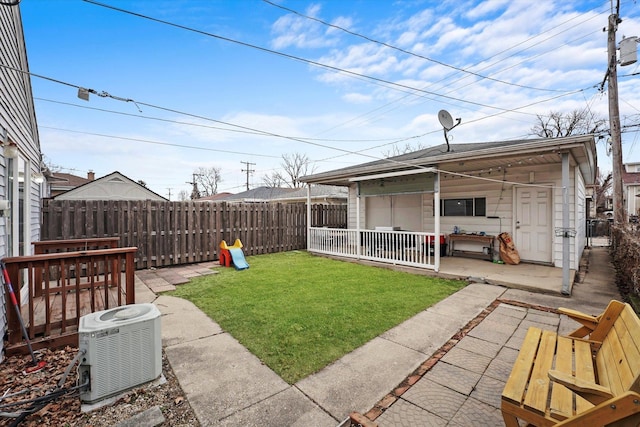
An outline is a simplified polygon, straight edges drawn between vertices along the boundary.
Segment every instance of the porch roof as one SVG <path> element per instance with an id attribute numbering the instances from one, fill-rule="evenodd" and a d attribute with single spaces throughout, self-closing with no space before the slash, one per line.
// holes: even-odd
<path id="1" fill-rule="evenodd" d="M 597 167 L 595 140 L 593 134 L 568 137 L 472 143 L 451 144 L 449 152 L 446 144 L 439 145 L 389 158 L 302 177 L 300 181 L 312 184 L 320 183 L 335 185 L 349 185 L 354 177 L 383 173 L 406 171 L 417 168 L 434 167 L 443 170 L 461 173 L 504 166 L 505 161 L 512 161 L 514 166 L 525 166 L 560 163 L 560 153 L 568 151 L 573 162 L 579 166 L 587 184 L 594 183 Z"/>

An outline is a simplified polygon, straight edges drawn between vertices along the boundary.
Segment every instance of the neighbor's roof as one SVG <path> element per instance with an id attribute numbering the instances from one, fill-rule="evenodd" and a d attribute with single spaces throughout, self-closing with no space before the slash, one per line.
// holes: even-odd
<path id="1" fill-rule="evenodd" d="M 202 197 L 198 199 L 193 200 L 199 202 L 210 201 L 218 201 L 222 200 L 227 197 L 233 195 L 233 193 L 227 192 L 223 192 L 208 196 L 206 196 Z"/>
<path id="2" fill-rule="evenodd" d="M 640 172 L 623 172 L 622 175 L 622 182 L 627 185 L 640 185 Z"/>
<path id="3" fill-rule="evenodd" d="M 65 200 L 148 200 L 146 199 L 167 201 L 167 199 L 148 189 L 117 171 L 99 178 L 88 182 L 80 186 L 55 196 L 54 199 Z"/>
<path id="4" fill-rule="evenodd" d="M 76 175 L 69 174 L 67 173 L 55 172 L 47 180 L 52 187 L 67 188 L 74 188 L 84 184 L 90 182 L 91 180 L 85 177 L 81 177 Z"/>
<path id="5" fill-rule="evenodd" d="M 505 158 L 519 156 L 532 156 L 532 164 L 555 163 L 559 162 L 560 157 L 547 155 L 550 153 L 556 154 L 566 150 L 570 150 L 585 176 L 586 183 L 593 182 L 597 168 L 595 141 L 593 134 L 569 137 L 488 142 L 451 144 L 448 152 L 446 144 L 436 146 L 388 158 L 348 167 L 302 177 L 301 181 L 309 183 L 319 183 L 339 185 L 347 185 L 350 178 L 377 173 L 410 170 L 421 167 L 436 167 L 440 168 L 445 165 L 449 168 L 454 164 L 456 171 L 464 172 L 466 163 L 475 162 L 474 169 L 480 161 L 488 166 L 499 158 L 502 163 Z M 547 158 L 542 158 L 546 152 Z"/>
<path id="6" fill-rule="evenodd" d="M 276 197 L 295 191 L 297 189 L 288 188 L 270 187 L 262 186 L 239 193 L 230 195 L 226 197 L 218 199 L 220 201 L 237 201 L 235 202 L 249 201 L 253 202 L 260 201 L 269 201 Z"/>
<path id="7" fill-rule="evenodd" d="M 342 199 L 347 199 L 348 195 L 348 189 L 342 186 L 318 185 L 313 185 L 310 187 L 311 191 L 311 198 Z M 294 200 L 298 199 L 305 200 L 307 199 L 308 191 L 307 187 L 303 187 L 282 195 L 276 197 L 272 200 Z"/>

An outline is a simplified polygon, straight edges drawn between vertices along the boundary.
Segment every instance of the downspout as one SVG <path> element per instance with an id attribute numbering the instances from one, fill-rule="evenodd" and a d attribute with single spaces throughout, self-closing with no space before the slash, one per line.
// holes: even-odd
<path id="1" fill-rule="evenodd" d="M 434 177 L 434 234 L 435 232 L 434 241 L 434 268 L 435 272 L 439 272 L 440 262 L 440 171 L 438 170 Z"/>
<path id="2" fill-rule="evenodd" d="M 569 230 L 570 226 L 569 209 L 569 153 L 565 151 L 562 155 L 562 189 L 563 195 L 562 218 L 562 240 L 562 284 L 561 293 L 564 295 L 570 295 L 570 235 Z"/>

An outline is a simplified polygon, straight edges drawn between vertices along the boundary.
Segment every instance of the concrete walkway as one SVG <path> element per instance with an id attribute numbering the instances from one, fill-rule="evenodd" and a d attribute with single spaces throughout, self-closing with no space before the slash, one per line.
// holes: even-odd
<path id="1" fill-rule="evenodd" d="M 353 411 L 365 413 L 380 426 L 452 425 L 502 425 L 499 404 L 500 395 L 525 331 L 531 324 L 563 332 L 574 329 L 573 322 L 543 308 L 571 307 L 594 315 L 600 313 L 611 299 L 619 299 L 608 260 L 607 248 L 593 248 L 589 253 L 588 271 L 583 282 L 575 285 L 570 298 L 487 284 L 472 284 L 394 328 L 318 372 L 290 386 L 221 328 L 188 301 L 168 296 L 157 296 L 141 280 L 137 280 L 137 302 L 155 302 L 162 313 L 162 335 L 164 348 L 189 402 L 203 426 L 337 426 Z"/>

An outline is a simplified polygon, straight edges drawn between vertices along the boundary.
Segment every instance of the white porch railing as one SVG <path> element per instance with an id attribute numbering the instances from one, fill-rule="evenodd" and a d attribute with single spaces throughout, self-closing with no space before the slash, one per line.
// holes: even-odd
<path id="1" fill-rule="evenodd" d="M 434 245 L 435 234 L 426 232 L 396 231 L 364 230 L 313 227 L 309 229 L 308 244 L 308 250 L 312 252 L 358 259 L 363 259 L 401 265 L 413 266 L 431 269 L 435 269 L 435 252 L 438 242 Z"/>

